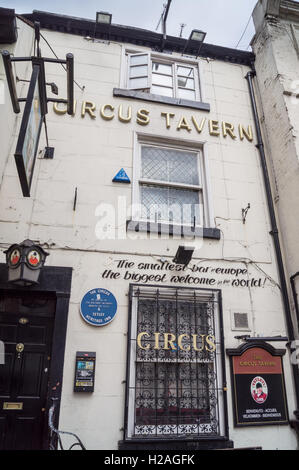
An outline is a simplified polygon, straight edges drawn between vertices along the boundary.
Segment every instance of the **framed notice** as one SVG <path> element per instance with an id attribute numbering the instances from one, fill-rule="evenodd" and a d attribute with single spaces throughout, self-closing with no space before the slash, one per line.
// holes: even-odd
<path id="1" fill-rule="evenodd" d="M 30 190 L 34 168 L 40 135 L 42 125 L 43 117 L 41 113 L 39 86 L 39 66 L 34 65 L 32 74 L 22 120 L 15 154 L 15 159 L 19 177 L 23 194 L 23 196 L 28 197 L 30 196 Z"/>
<path id="2" fill-rule="evenodd" d="M 288 417 L 282 358 L 286 350 L 277 350 L 270 345 L 264 342 L 258 341 L 254 343 L 246 343 L 236 349 L 229 349 L 225 352 L 230 356 L 234 415 L 234 422 L 235 426 L 242 426 L 280 424 L 288 424 Z"/>
<path id="3" fill-rule="evenodd" d="M 94 392 L 95 374 L 96 353 L 94 352 L 77 352 L 76 355 L 75 376 L 74 383 L 74 392 Z"/>

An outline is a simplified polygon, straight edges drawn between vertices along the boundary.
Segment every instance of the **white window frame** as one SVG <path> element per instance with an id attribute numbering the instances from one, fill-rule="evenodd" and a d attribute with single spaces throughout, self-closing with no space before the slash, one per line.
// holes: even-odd
<path id="1" fill-rule="evenodd" d="M 140 185 L 145 184 L 191 190 L 199 191 L 200 216 L 200 220 L 196 222 L 195 227 L 202 228 L 214 228 L 215 224 L 211 202 L 211 194 L 208 159 L 207 155 L 207 151 L 205 143 L 201 143 L 190 141 L 173 139 L 141 133 L 135 133 L 134 140 L 133 171 L 132 198 L 132 221 L 154 223 L 157 221 L 142 218 L 141 209 L 141 202 Z M 173 183 L 165 181 L 153 180 L 141 178 L 141 170 L 142 166 L 141 155 L 141 149 L 142 145 L 153 146 L 160 148 L 166 148 L 190 152 L 198 154 L 199 185 L 195 185 L 182 183 Z M 167 225 L 177 226 L 181 226 L 182 224 L 168 221 L 158 220 L 157 222 Z M 191 220 L 189 224 L 184 225 L 192 228 L 193 224 Z"/>
<path id="2" fill-rule="evenodd" d="M 141 438 L 146 436 L 142 434 L 136 434 L 135 423 L 135 406 L 136 384 L 136 369 L 137 333 L 138 300 L 134 294 L 140 287 L 135 285 L 133 289 L 131 308 L 131 319 L 129 345 L 129 352 L 130 362 L 128 365 L 128 371 L 129 375 L 128 382 L 128 406 L 127 427 L 126 432 L 128 438 L 137 437 Z M 220 310 L 219 299 L 217 300 L 218 291 L 203 289 L 190 289 L 198 292 L 198 295 L 202 297 L 202 301 L 209 299 L 216 303 L 214 319 L 215 327 L 216 351 L 213 363 L 216 375 L 215 380 L 215 386 L 218 391 L 217 397 L 218 401 L 218 405 L 216 410 L 218 425 L 218 437 L 225 436 L 225 417 L 224 404 L 223 383 L 222 360 L 222 355 L 219 351 L 221 343 L 220 318 Z M 178 437 L 185 432 L 176 428 L 176 425 L 167 425 L 169 429 L 170 436 L 176 431 Z M 156 291 L 159 286 L 142 286 L 142 288 L 152 292 Z M 201 432 L 200 425 L 194 431 L 194 435 L 200 438 Z M 160 435 L 158 431 L 155 426 L 152 426 L 152 434 Z M 166 432 L 161 433 L 164 438 L 168 436 Z M 168 291 L 175 290 L 176 288 L 169 287 Z M 210 434 L 205 430 L 204 437 Z M 145 426 L 149 429 L 149 424 Z M 151 436 L 149 433 L 146 437 Z M 185 287 L 185 292 L 188 290 Z"/>
<path id="3" fill-rule="evenodd" d="M 190 101 L 203 101 L 203 93 L 201 83 L 201 69 L 199 61 L 191 58 L 179 57 L 164 54 L 156 52 L 140 51 L 124 49 L 124 59 L 125 65 L 122 72 L 122 86 L 129 90 L 137 90 L 151 93 L 152 81 L 152 62 L 156 61 L 163 64 L 172 66 L 172 71 L 173 85 L 172 87 L 174 94 L 173 98 L 180 99 L 186 99 Z M 140 55 L 147 55 L 148 71 L 148 77 L 147 86 L 143 87 L 130 87 L 129 81 L 130 69 L 130 58 L 134 56 L 138 56 Z M 179 98 L 178 92 L 177 67 L 179 65 L 194 68 L 195 99 Z M 163 97 L 168 95 L 159 95 Z"/>

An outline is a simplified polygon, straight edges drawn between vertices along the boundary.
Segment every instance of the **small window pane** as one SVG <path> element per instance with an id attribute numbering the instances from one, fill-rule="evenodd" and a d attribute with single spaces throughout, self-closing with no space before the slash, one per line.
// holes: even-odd
<path id="1" fill-rule="evenodd" d="M 155 94 L 160 95 L 166 96 L 173 97 L 173 89 L 171 88 L 162 87 L 157 85 L 153 85 L 151 88 L 151 93 Z"/>
<path id="2" fill-rule="evenodd" d="M 200 215 L 201 213 L 199 201 L 199 192 L 190 190 L 169 187 L 163 187 L 148 185 L 141 185 L 140 189 L 141 193 L 142 214 L 142 218 L 147 220 L 176 223 L 181 224 L 191 225 L 200 223 Z"/>
<path id="3" fill-rule="evenodd" d="M 162 64 L 155 62 L 153 62 L 152 65 L 152 71 L 158 73 L 170 75 L 172 76 L 172 66 L 170 65 Z"/>
<path id="4" fill-rule="evenodd" d="M 163 85 L 168 87 L 172 87 L 173 85 L 172 81 L 172 77 L 153 73 L 152 76 L 152 83 L 156 85 Z"/>
<path id="5" fill-rule="evenodd" d="M 181 98 L 195 101 L 196 100 L 196 96 L 195 92 L 196 91 L 190 90 L 179 88 L 178 91 L 178 97 Z"/>
<path id="6" fill-rule="evenodd" d="M 148 63 L 148 55 L 146 54 L 140 54 L 142 55 L 138 55 L 130 56 L 130 65 L 144 65 Z"/>
<path id="7" fill-rule="evenodd" d="M 180 75 L 187 77 L 189 77 L 193 78 L 194 76 L 194 69 L 190 67 L 178 66 L 177 69 L 177 74 Z"/>
<path id="8" fill-rule="evenodd" d="M 142 163 L 141 176 L 148 179 L 176 183 L 199 185 L 198 162 L 197 152 L 185 152 L 179 150 L 147 146 L 142 146 Z"/>
<path id="9" fill-rule="evenodd" d="M 195 86 L 194 85 L 194 79 L 192 79 L 184 77 L 178 77 L 178 86 L 181 87 L 188 88 L 194 90 Z"/>
<path id="10" fill-rule="evenodd" d="M 129 87 L 134 89 L 141 88 L 147 88 L 148 86 L 148 78 L 146 77 L 142 77 L 144 78 L 134 78 L 129 80 Z"/>
<path id="11" fill-rule="evenodd" d="M 130 76 L 131 78 L 136 77 L 140 77 L 147 76 L 148 74 L 148 66 L 146 65 L 142 65 L 140 66 L 135 66 L 130 68 Z"/>

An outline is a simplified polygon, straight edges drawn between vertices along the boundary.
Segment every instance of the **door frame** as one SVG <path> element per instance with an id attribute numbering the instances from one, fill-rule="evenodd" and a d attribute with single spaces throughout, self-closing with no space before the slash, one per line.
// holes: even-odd
<path id="1" fill-rule="evenodd" d="M 49 377 L 49 384 L 47 394 L 47 405 L 45 415 L 48 416 L 49 409 L 52 404 L 51 398 L 56 398 L 56 407 L 54 419 L 54 427 L 58 428 L 59 417 L 63 376 L 64 359 L 67 328 L 69 302 L 71 290 L 72 272 L 72 267 L 66 267 L 44 266 L 41 272 L 39 283 L 38 285 L 22 287 L 13 285 L 8 282 L 8 269 L 6 264 L 0 262 L 0 294 L 18 293 L 18 294 L 31 292 L 52 294 L 56 301 L 56 305 L 54 319 L 53 340 L 52 344 L 51 363 Z M 42 448 L 45 450 L 49 449 L 49 429 L 47 424 L 43 432 L 43 443 Z"/>

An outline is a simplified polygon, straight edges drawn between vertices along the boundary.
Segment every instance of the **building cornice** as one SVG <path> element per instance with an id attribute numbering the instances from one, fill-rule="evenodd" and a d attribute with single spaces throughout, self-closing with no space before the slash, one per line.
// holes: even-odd
<path id="1" fill-rule="evenodd" d="M 59 32 L 93 38 L 95 33 L 96 39 L 108 40 L 148 47 L 154 50 L 160 50 L 163 38 L 162 34 L 139 28 L 114 24 L 108 25 L 98 25 L 95 29 L 95 21 L 93 20 L 79 18 L 34 10 L 31 14 L 24 14 L 20 16 L 32 22 L 36 21 L 40 22 L 41 28 Z M 250 66 L 254 61 L 254 54 L 250 52 L 234 49 L 203 43 L 200 53 L 201 57 L 220 60 Z M 179 37 L 167 36 L 164 46 L 164 51 L 182 53 L 184 50 L 184 54 L 197 56 L 198 51 L 194 46 L 186 45 L 187 40 Z"/>
<path id="2" fill-rule="evenodd" d="M 281 0 L 279 10 L 279 16 L 280 18 L 285 19 L 291 21 L 299 22 L 299 2 L 297 1 L 285 0 Z"/>

